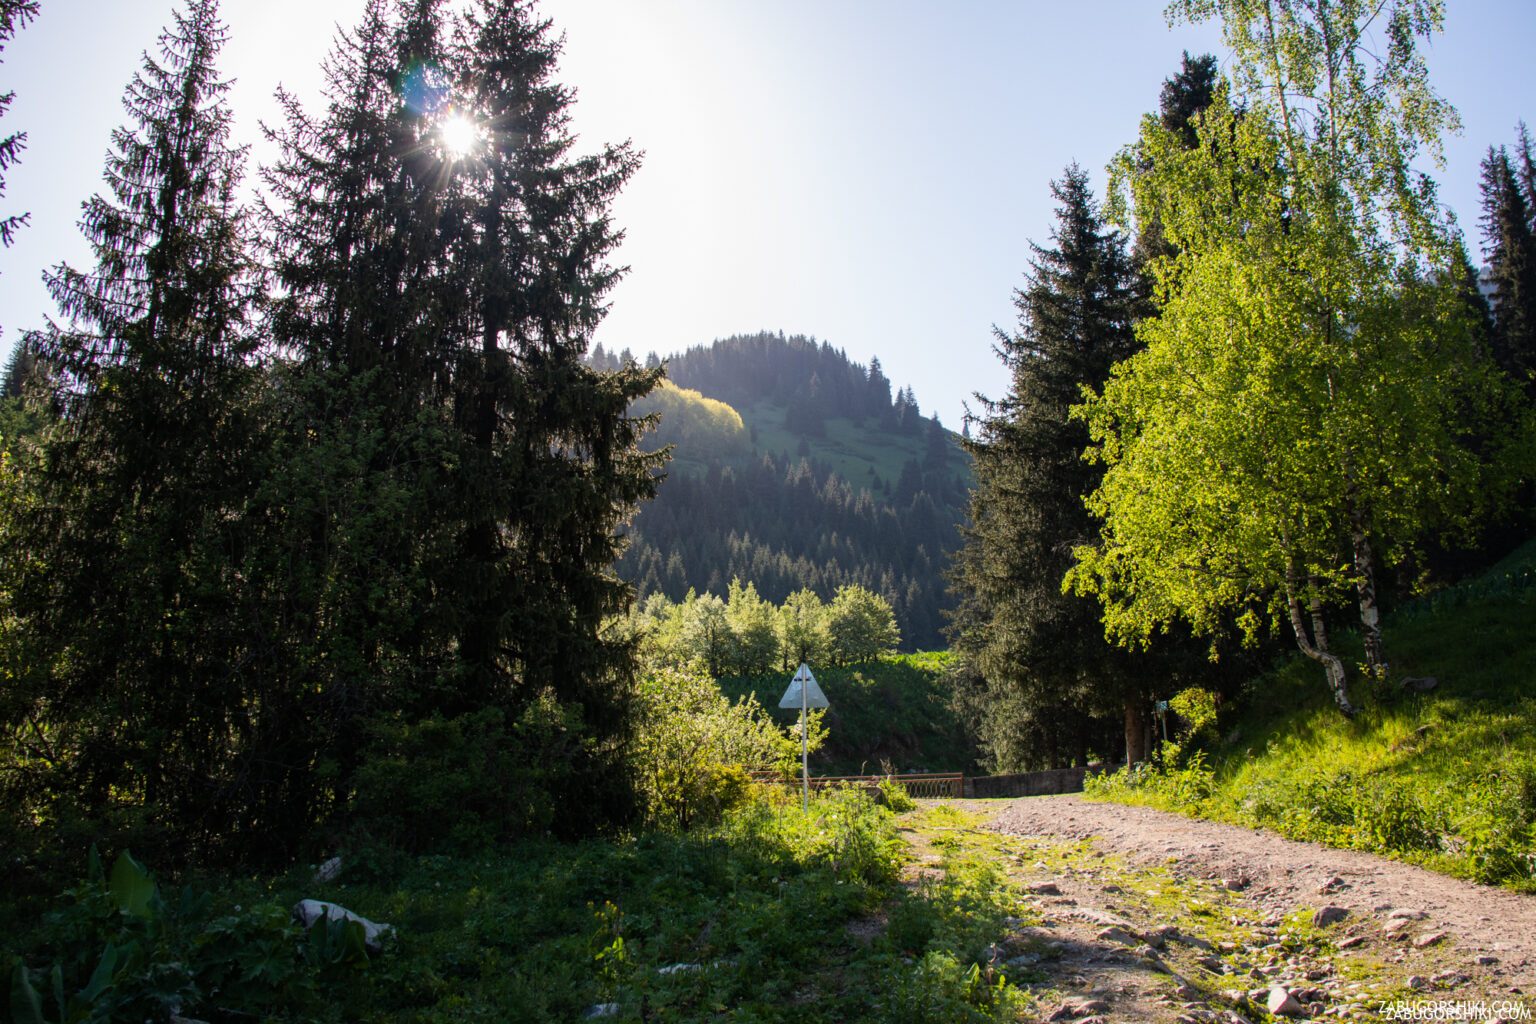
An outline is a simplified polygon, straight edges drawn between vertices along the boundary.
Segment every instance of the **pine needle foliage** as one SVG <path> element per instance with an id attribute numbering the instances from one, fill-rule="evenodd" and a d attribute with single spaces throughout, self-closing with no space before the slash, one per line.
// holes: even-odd
<path id="1" fill-rule="evenodd" d="M 1083 503 L 1101 471 L 1081 458 L 1089 440 L 1085 425 L 1069 418 L 1085 387 L 1101 387 L 1114 364 L 1136 350 L 1133 325 L 1142 308 L 1142 287 L 1120 235 L 1103 224 L 1085 172 L 1074 164 L 1050 187 L 1058 205 L 1052 247 L 1034 245 L 1024 287 L 1016 292 L 1017 332 L 996 331 L 995 350 L 1011 376 L 1008 394 L 996 400 L 980 396 L 979 429 L 966 445 L 974 459 L 975 482 L 964 546 L 956 557 L 952 579 L 961 601 L 952 625 L 955 648 L 984 682 L 972 719 L 995 770 L 1017 770 L 1086 753 L 1085 717 L 1119 709 L 1122 695 L 1139 705 L 1143 701 L 1128 659 L 1103 639 L 1096 603 L 1060 590 L 1075 547 L 1096 537 L 1096 526 Z"/>
<path id="2" fill-rule="evenodd" d="M 8 649 L 17 667 L 2 710 L 11 769 L 3 778 L 10 797 L 42 814 L 54 797 L 68 793 L 88 814 L 133 817 L 145 806 L 159 826 L 174 821 L 185 839 L 209 843 L 235 825 L 224 813 L 241 778 L 252 727 L 250 648 L 240 596 L 230 584 L 248 540 L 245 515 L 260 386 L 251 358 L 257 341 L 250 321 L 262 281 L 251 255 L 250 228 L 236 197 L 246 152 L 229 144 L 230 114 L 215 62 L 226 35 L 212 0 L 190 0 L 159 39 L 158 56 L 146 54 L 124 97 L 127 122 L 113 134 L 105 170 L 106 190 L 86 202 L 81 226 L 96 260 L 86 271 L 62 264 L 46 280 L 62 316 L 24 341 L 47 369 L 52 420 L 35 443 L 18 446 L 6 480 L 6 589 L 15 619 Z"/>

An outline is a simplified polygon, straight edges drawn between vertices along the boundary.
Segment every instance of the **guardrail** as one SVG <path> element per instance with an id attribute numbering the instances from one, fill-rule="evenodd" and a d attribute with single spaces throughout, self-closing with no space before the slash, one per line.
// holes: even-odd
<path id="1" fill-rule="evenodd" d="M 814 776 L 809 779 L 810 787 L 817 789 L 838 785 L 849 785 L 873 787 L 884 781 L 888 780 L 901 784 L 910 796 L 917 798 L 961 798 L 965 795 L 966 779 L 962 773 L 911 773 L 907 774 L 834 776 Z M 800 779 L 785 780 L 775 772 L 753 773 L 755 780 L 765 782 L 783 782 L 799 787 Z"/>
<path id="2" fill-rule="evenodd" d="M 1112 766 L 1095 765 L 1088 768 L 1068 768 L 999 776 L 966 776 L 961 773 L 916 773 L 881 775 L 818 776 L 809 779 L 811 787 L 818 788 L 841 784 L 873 787 L 886 780 L 900 783 L 912 797 L 926 799 L 957 798 L 1002 798 L 1080 792 L 1086 775 L 1111 770 Z M 799 788 L 800 778 L 787 779 L 775 772 L 752 772 L 753 780 L 764 783 L 781 783 Z"/>

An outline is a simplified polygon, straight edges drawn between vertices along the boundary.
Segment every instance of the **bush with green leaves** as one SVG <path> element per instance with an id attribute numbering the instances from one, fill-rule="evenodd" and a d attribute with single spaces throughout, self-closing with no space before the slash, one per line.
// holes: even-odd
<path id="1" fill-rule="evenodd" d="M 909 971 L 896 973 L 893 985 L 881 995 L 881 1008 L 890 1020 L 899 1020 L 907 1024 L 950 1024 L 1018 1019 L 1023 1001 L 1004 976 L 991 967 L 974 962 L 967 966 L 948 951 L 934 950 L 922 955 Z"/>
<path id="2" fill-rule="evenodd" d="M 1203 751 L 1197 751 L 1182 766 L 1167 758 L 1162 765 L 1143 763 L 1124 766 L 1117 771 L 1086 775 L 1084 781 L 1084 793 L 1090 798 L 1149 804 L 1167 809 L 1198 813 L 1214 788 L 1214 773 L 1208 765 Z"/>
<path id="3" fill-rule="evenodd" d="M 894 813 L 903 813 L 913 810 L 918 806 L 904 785 L 892 778 L 888 777 L 878 782 L 876 788 L 877 797 L 882 804 Z"/>
<path id="4" fill-rule="evenodd" d="M 1217 720 L 1217 695 L 1212 690 L 1196 687 L 1191 687 L 1180 691 L 1167 702 L 1178 719 L 1178 739 L 1166 742 L 1160 756 L 1166 764 L 1182 764 L 1190 753 L 1214 739 Z"/>
<path id="5" fill-rule="evenodd" d="M 878 804 L 863 787 L 839 785 L 817 791 L 803 812 L 801 793 L 777 787 L 758 787 L 757 799 L 744 803 L 725 818 L 720 831 L 733 843 L 767 856 L 788 856 L 802 864 L 825 867 L 842 882 L 854 883 L 876 895 L 897 879 L 902 859 L 903 844 L 895 829 L 893 813 Z"/>
<path id="6" fill-rule="evenodd" d="M 702 823 L 718 821 L 722 813 L 746 800 L 751 772 L 785 771 L 799 759 L 799 734 L 779 729 L 753 696 L 731 701 L 707 675 L 683 669 L 662 667 L 645 675 L 636 694 L 637 725 L 631 760 L 648 819 L 654 824 L 685 830 Z M 824 738 L 819 711 L 808 718 L 807 744 L 814 749 Z"/>
<path id="7" fill-rule="evenodd" d="M 93 847 L 86 883 L 66 893 L 63 907 L 47 916 L 32 955 L 39 968 L 19 958 L 10 969 L 10 1005 L 14 1024 L 75 1024 L 88 1021 L 163 1020 L 177 1014 L 192 1018 L 302 1020 L 317 1001 L 319 980 L 338 977 L 369 963 L 362 926 L 354 921 L 326 919 L 302 934 L 283 908 L 268 904 L 251 907 L 217 908 L 212 895 L 186 887 L 175 901 L 164 898 L 150 873 L 125 850 L 107 875 Z"/>
<path id="8" fill-rule="evenodd" d="M 439 850 L 472 851 L 508 839 L 545 832 L 556 815 L 550 796 L 584 738 L 577 717 L 546 693 L 509 723 L 501 709 L 492 707 L 449 718 L 437 714 L 415 721 L 392 719 L 376 722 L 356 778 L 352 825 L 359 838 L 412 852 Z"/>

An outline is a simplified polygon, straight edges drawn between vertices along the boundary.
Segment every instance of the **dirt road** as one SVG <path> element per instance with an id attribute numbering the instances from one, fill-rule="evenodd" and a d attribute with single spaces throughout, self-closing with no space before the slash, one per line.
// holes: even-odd
<path id="1" fill-rule="evenodd" d="M 1267 1012 L 1290 1019 L 1393 1019 L 1536 1020 L 1536 897 L 1475 885 L 1378 857 L 1286 840 L 1276 835 L 1068 795 L 957 803 L 975 816 L 975 837 L 1008 864 L 1010 880 L 1023 891 L 1022 911 L 1037 923 L 1010 937 L 1010 949 L 1026 950 L 1022 963 L 1037 963 L 1051 992 L 1066 994 L 1052 1020 L 1160 1020 L 1194 1024 L 1264 1020 Z"/>

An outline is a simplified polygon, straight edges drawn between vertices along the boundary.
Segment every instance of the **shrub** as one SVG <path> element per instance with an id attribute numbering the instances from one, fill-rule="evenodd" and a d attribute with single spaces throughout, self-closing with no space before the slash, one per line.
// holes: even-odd
<path id="1" fill-rule="evenodd" d="M 50 966 L 36 971 L 20 961 L 12 967 L 10 981 L 11 1018 L 19 1024 L 108 1020 L 164 1020 L 178 1014 L 221 1019 L 277 1019 L 298 1013 L 315 1000 L 319 978 L 334 971 L 352 971 L 368 961 L 360 924 L 338 920 L 301 935 L 285 910 L 270 905 L 216 912 L 212 896 L 187 888 L 174 903 L 163 898 L 150 873 L 127 852 L 121 853 L 107 876 L 93 847 L 87 883 L 67 892 L 64 907 L 49 915 L 39 945 Z"/>
<path id="2" fill-rule="evenodd" d="M 580 724 L 548 695 L 530 705 L 509 728 L 500 708 L 488 708 L 448 719 L 438 715 L 416 722 L 392 720 L 376 723 L 356 783 L 352 805 L 354 826 L 364 838 L 414 852 L 434 850 L 473 851 L 506 839 L 543 833 L 550 826 L 555 812 L 552 796 L 580 741 Z"/>
<path id="3" fill-rule="evenodd" d="M 1207 765 L 1204 751 L 1196 751 L 1181 768 L 1170 763 L 1128 765 L 1115 772 L 1091 774 L 1084 779 L 1084 793 L 1088 798 L 1147 804 L 1167 809 L 1197 811 L 1215 788 L 1215 772 Z"/>
<path id="4" fill-rule="evenodd" d="M 1179 692 L 1169 700 L 1169 707 L 1179 718 L 1178 740 L 1164 744 L 1161 759 L 1166 765 L 1177 765 L 1183 763 L 1191 751 L 1208 744 L 1214 737 L 1217 718 L 1216 695 L 1213 691 L 1192 687 Z"/>
<path id="5" fill-rule="evenodd" d="M 724 696 L 712 679 L 700 673 L 666 667 L 652 672 L 640 683 L 636 704 L 638 723 L 631 761 L 650 822 L 683 830 L 716 820 L 746 797 L 750 772 L 780 769 L 799 755 L 799 738 L 779 729 L 752 696 L 733 702 Z M 807 741 L 819 745 L 821 733 L 813 728 Z M 812 717 L 819 726 L 820 715 Z"/>
<path id="6" fill-rule="evenodd" d="M 788 858 L 805 865 L 826 867 L 840 880 L 875 894 L 898 878 L 904 846 L 896 830 L 893 813 L 878 805 L 863 787 L 836 786 L 813 793 L 808 808 L 802 811 L 800 796 L 779 788 L 759 787 L 757 799 L 744 803 L 724 819 L 722 833 L 734 844 L 770 857 Z"/>
<path id="7" fill-rule="evenodd" d="M 894 813 L 904 813 L 915 809 L 917 805 L 903 784 L 890 778 L 884 778 L 877 785 L 878 796 L 883 805 Z"/>

